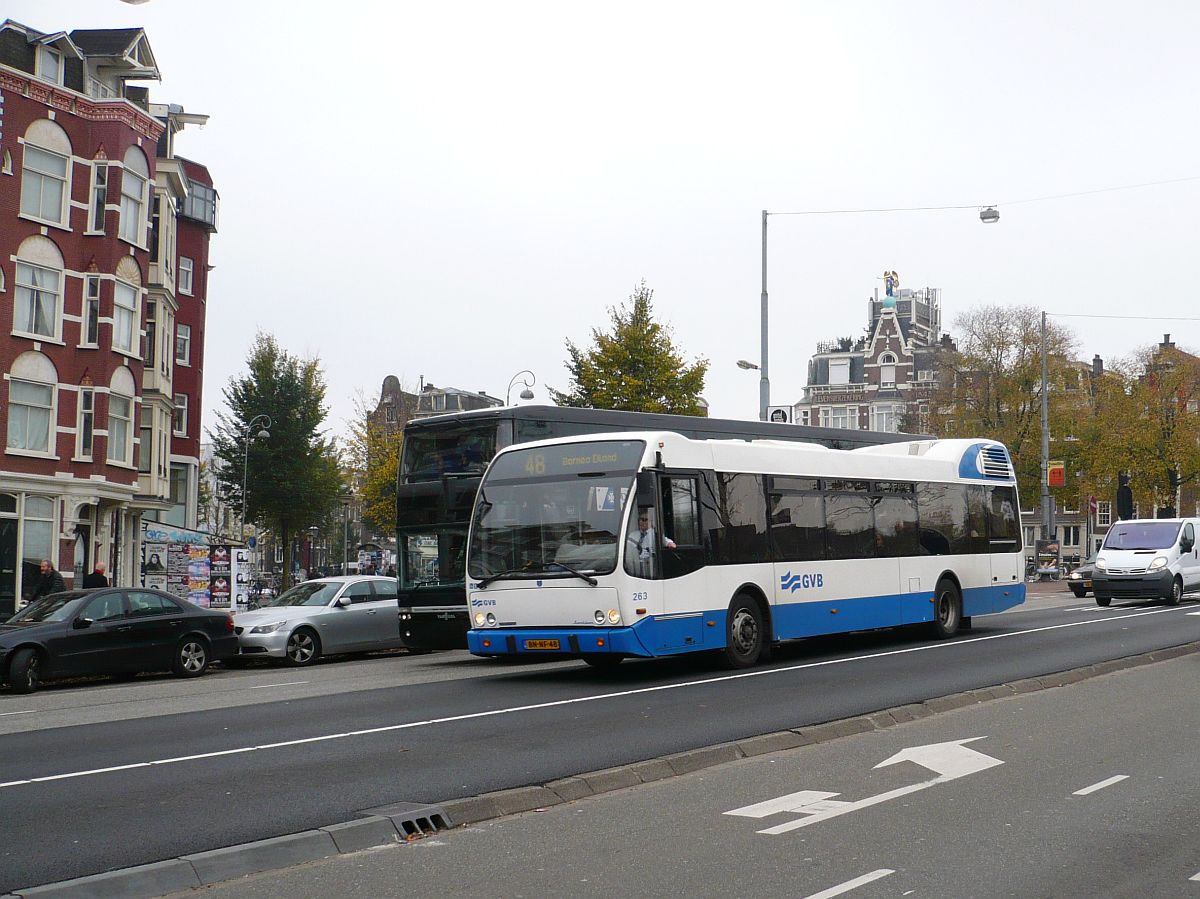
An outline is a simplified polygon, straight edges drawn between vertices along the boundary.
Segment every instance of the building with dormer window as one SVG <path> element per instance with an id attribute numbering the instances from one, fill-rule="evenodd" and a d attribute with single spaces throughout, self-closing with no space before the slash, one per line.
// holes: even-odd
<path id="1" fill-rule="evenodd" d="M 948 337 L 938 338 L 941 326 L 940 289 L 925 288 L 917 290 L 895 289 L 895 296 L 873 297 L 867 301 L 868 325 L 864 337 L 848 337 L 820 342 L 810 362 L 803 399 L 793 406 L 793 420 L 797 423 L 839 428 L 922 432 L 928 401 L 936 380 L 936 352 Z"/>
<path id="2" fill-rule="evenodd" d="M 0 24 L 0 374 L 0 574 L 0 616 L 12 611 L 31 591 L 40 559 L 49 558 L 70 586 L 101 560 L 117 584 L 133 583 L 138 569 L 140 519 L 170 515 L 181 505 L 175 493 L 176 460 L 199 460 L 199 379 L 203 354 L 203 296 L 195 286 L 206 282 L 208 238 L 216 222 L 188 216 L 189 202 L 215 204 L 211 181 L 204 169 L 174 155 L 173 138 L 179 128 L 205 118 L 187 115 L 179 107 L 152 105 L 144 82 L 161 80 L 145 31 L 138 28 L 43 32 L 7 19 Z M 178 376 L 180 342 L 186 345 L 197 381 Z M 190 473 L 183 511 L 195 522 L 195 475 Z"/>

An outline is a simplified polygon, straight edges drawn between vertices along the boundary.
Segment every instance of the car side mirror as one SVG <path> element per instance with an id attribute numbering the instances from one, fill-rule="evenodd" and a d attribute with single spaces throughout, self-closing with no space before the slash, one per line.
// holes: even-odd
<path id="1" fill-rule="evenodd" d="M 352 603 L 351 597 L 347 596 L 341 596 L 336 600 L 335 605 L 339 607 L 349 607 Z"/>
<path id="2" fill-rule="evenodd" d="M 85 629 L 90 627 L 93 623 L 92 619 L 84 617 L 78 617 L 72 622 L 73 629 Z"/>

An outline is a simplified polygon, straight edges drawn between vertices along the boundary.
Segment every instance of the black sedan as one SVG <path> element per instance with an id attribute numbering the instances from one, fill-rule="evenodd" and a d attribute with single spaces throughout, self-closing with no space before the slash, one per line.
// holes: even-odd
<path id="1" fill-rule="evenodd" d="M 1075 568 L 1068 576 L 1068 585 L 1074 595 L 1079 598 L 1083 598 L 1087 593 L 1093 589 L 1093 580 L 1095 556 Z"/>
<path id="2" fill-rule="evenodd" d="M 33 693 L 44 678 L 101 674 L 130 675 L 145 671 L 170 670 L 182 677 L 198 677 L 208 669 L 210 662 L 232 657 L 239 651 L 231 616 L 226 612 L 211 611 L 156 590 L 140 588 L 107 588 L 64 592 L 46 596 L 25 607 L 0 626 L 0 679 L 16 693 Z"/>

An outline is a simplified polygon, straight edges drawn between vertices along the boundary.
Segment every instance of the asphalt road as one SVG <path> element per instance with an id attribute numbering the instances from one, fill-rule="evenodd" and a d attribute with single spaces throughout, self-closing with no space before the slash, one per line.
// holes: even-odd
<path id="1" fill-rule="evenodd" d="M 170 681 L 61 688 L 30 698 L 6 696 L 1 699 L 0 812 L 6 838 L 0 844 L 0 892 L 349 820 L 364 809 L 399 801 L 433 802 L 547 780 L 780 729 L 837 718 L 1199 640 L 1200 606 L 1121 605 L 1105 609 L 1058 594 L 1004 615 L 977 620 L 976 629 L 951 642 L 932 642 L 898 631 L 799 643 L 778 654 L 772 665 L 741 674 L 713 671 L 705 660 L 628 664 L 604 674 L 575 663 L 504 666 L 455 653 L 376 659 L 298 671 L 275 669 L 225 673 L 191 682 Z M 168 698 L 133 695 L 138 691 L 170 694 Z M 92 723 L 68 724 L 74 715 Z"/>
<path id="2" fill-rule="evenodd" d="M 349 855 L 205 889 L 205 899 L 344 896 L 380 898 L 445 895 L 469 897 L 753 896 L 958 899 L 1025 897 L 1200 897 L 1200 785 L 1195 777 L 1200 656 L 1191 655 L 1052 689 L 980 704 L 880 730 L 756 758 L 445 833 L 419 842 Z M 880 767 L 898 754 L 941 744 L 922 757 L 951 776 L 906 759 Z M 778 810 L 754 806 L 785 796 L 795 797 Z M 802 791 L 829 795 L 824 800 L 795 798 Z"/>

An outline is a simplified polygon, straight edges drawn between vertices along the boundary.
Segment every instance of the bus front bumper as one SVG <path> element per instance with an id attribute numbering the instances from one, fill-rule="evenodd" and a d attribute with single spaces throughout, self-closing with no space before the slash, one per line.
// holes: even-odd
<path id="1" fill-rule="evenodd" d="M 595 654 L 616 654 L 627 656 L 651 657 L 655 654 L 648 650 L 632 627 L 605 627 L 577 628 L 490 628 L 472 629 L 467 632 L 467 644 L 471 653 L 483 656 L 530 655 L 543 654 L 548 656 L 559 655 L 578 657 Z"/>

